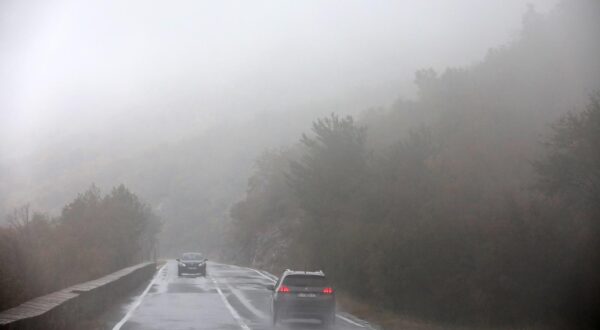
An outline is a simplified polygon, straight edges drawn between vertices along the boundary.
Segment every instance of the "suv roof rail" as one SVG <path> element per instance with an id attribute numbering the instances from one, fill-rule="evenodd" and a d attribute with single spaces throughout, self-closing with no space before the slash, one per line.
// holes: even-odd
<path id="1" fill-rule="evenodd" d="M 324 272 L 321 270 L 313 271 L 299 270 L 295 270 L 287 269 L 284 271 L 284 275 L 289 274 L 299 274 L 314 275 L 325 276 Z"/>

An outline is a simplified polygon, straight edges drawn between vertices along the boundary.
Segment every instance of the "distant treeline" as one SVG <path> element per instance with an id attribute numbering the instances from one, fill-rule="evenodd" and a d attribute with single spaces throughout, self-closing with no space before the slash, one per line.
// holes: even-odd
<path id="1" fill-rule="evenodd" d="M 111 193 L 103 196 L 97 187 L 93 186 L 65 207 L 58 218 L 53 218 L 41 213 L 31 213 L 29 206 L 21 207 L 8 217 L 8 226 L 0 227 L 0 311 L 9 308 L 35 297 L 78 283 L 97 278 L 123 268 L 152 258 L 156 247 L 156 237 L 160 228 L 160 223 L 149 207 L 125 187 L 121 185 L 112 189 Z"/>
<path id="2" fill-rule="evenodd" d="M 246 197 L 230 209 L 234 224 L 230 232 L 237 261 L 278 270 L 284 267 L 323 269 L 339 288 L 375 305 L 410 315 L 447 322 L 485 325 L 547 322 L 572 327 L 592 327 L 600 309 L 600 98 L 589 91 L 600 88 L 599 2 L 591 1 L 565 2 L 545 18 L 531 11 L 524 16 L 522 36 L 508 47 L 492 50 L 483 62 L 468 69 L 450 69 L 440 76 L 431 69 L 417 72 L 418 101 L 400 101 L 389 109 L 367 111 L 357 122 L 353 118 L 334 115 L 314 121 L 311 134 L 302 136 L 298 144 L 283 150 L 266 152 L 257 162 L 255 174 L 250 178 Z M 578 74 L 580 93 L 566 79 Z"/>

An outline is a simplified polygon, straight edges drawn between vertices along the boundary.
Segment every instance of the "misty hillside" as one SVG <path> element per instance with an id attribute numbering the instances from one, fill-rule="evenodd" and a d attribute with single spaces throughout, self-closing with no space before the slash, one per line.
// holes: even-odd
<path id="1" fill-rule="evenodd" d="M 221 240 L 222 231 L 215 235 L 214 230 L 221 230 L 228 215 L 229 206 L 242 196 L 255 159 L 265 148 L 276 148 L 292 142 L 319 111 L 292 114 L 270 113 L 258 114 L 251 118 L 237 119 L 219 123 L 183 138 L 157 143 L 152 148 L 127 139 L 124 146 L 111 139 L 80 145 L 74 141 L 69 142 L 72 146 L 66 149 L 64 143 L 41 153 L 17 160 L 24 166 L 7 165 L 0 178 L 6 198 L 2 198 L 2 211 L 7 214 L 18 205 L 30 203 L 34 209 L 48 211 L 57 214 L 64 203 L 75 196 L 76 192 L 85 190 L 93 183 L 104 189 L 123 183 L 143 196 L 164 220 L 162 253 L 177 253 L 182 249 L 210 249 Z M 132 133 L 117 132 L 125 138 Z M 87 142 L 94 137 L 86 136 L 82 140 Z"/>
<path id="2" fill-rule="evenodd" d="M 586 327 L 595 324 L 598 308 L 598 220 L 600 87 L 600 38 L 600 3 L 593 1 L 564 2 L 548 15 L 541 15 L 531 9 L 524 15 L 521 36 L 509 44 L 491 50 L 479 64 L 461 68 L 451 68 L 439 73 L 427 68 L 416 73 L 418 100 L 400 100 L 390 108 L 366 110 L 357 121 L 350 116 L 333 115 L 316 118 L 297 142 L 278 152 L 268 152 L 259 158 L 245 197 L 233 206 L 232 257 L 238 262 L 279 272 L 286 267 L 322 268 L 357 299 L 406 315 L 447 322 L 488 327 L 494 324 L 516 327 L 520 324 L 548 323 L 560 328 L 565 325 Z"/>
<path id="3" fill-rule="evenodd" d="M 531 162 L 541 155 L 544 140 L 551 132 L 551 127 L 562 115 L 585 108 L 600 89 L 600 39 L 596 37 L 600 28 L 600 5 L 594 1 L 564 1 L 547 15 L 541 15 L 532 8 L 523 15 L 523 25 L 518 37 L 511 43 L 492 48 L 481 62 L 467 67 L 449 68 L 439 73 L 431 69 L 421 69 L 414 75 L 419 94 L 416 100 L 400 99 L 390 107 L 377 107 L 361 112 L 356 123 L 366 129 L 366 145 L 375 152 L 375 156 L 389 154 L 403 141 L 425 129 L 436 143 L 439 154 L 437 161 L 443 161 L 457 183 L 463 181 L 481 192 L 486 191 L 493 200 L 497 194 L 526 192 L 532 181 Z M 297 144 L 291 144 L 279 155 L 267 153 L 264 157 L 297 158 L 300 150 Z M 257 164 L 265 164 L 263 157 L 257 159 Z M 287 167 L 284 161 L 279 166 Z M 482 185 L 477 179 L 487 182 Z"/>
<path id="4" fill-rule="evenodd" d="M 225 119 L 195 118 L 189 102 L 173 101 L 176 116 L 156 115 L 151 110 L 146 124 L 142 115 L 133 117 L 141 129 L 138 133 L 127 126 L 126 113 L 116 118 L 110 129 L 114 134 L 81 133 L 32 155 L 6 162 L 0 174 L 1 211 L 5 214 L 14 208 L 29 202 L 36 209 L 57 213 L 64 203 L 93 183 L 105 188 L 124 183 L 149 201 L 164 218 L 163 243 L 164 252 L 169 253 L 185 247 L 188 234 L 192 243 L 199 234 L 209 233 L 202 227 L 205 222 L 216 224 L 227 218 L 229 206 L 242 196 L 255 159 L 264 149 L 282 147 L 292 143 L 314 118 L 332 112 L 352 115 L 357 109 L 316 103 L 314 107 L 291 105 L 292 112 L 263 112 L 257 115 Z M 598 52 L 596 9 L 584 11 L 585 19 L 577 19 L 584 1 L 569 6 L 565 4 L 545 16 L 530 11 L 524 15 L 522 32 L 511 43 L 493 48 L 480 63 L 469 67 L 451 68 L 439 73 L 429 69 L 419 70 L 414 77 L 419 94 L 416 101 L 400 99 L 392 106 L 362 112 L 361 122 L 369 127 L 368 142 L 376 148 L 384 148 L 407 134 L 408 130 L 421 124 L 440 126 L 435 130 L 443 141 L 468 141 L 476 135 L 479 144 L 467 148 L 495 149 L 494 158 L 483 160 L 488 164 L 497 164 L 499 179 L 526 170 L 527 156 L 534 149 L 545 127 L 562 113 L 584 105 L 589 95 L 599 86 L 600 64 L 595 56 Z M 506 166 L 501 160 L 510 155 L 521 159 Z M 212 246 L 209 239 L 203 242 L 203 249 Z M 472 151 L 446 149 L 448 153 Z M 486 134 L 488 142 L 481 138 L 483 131 L 494 135 Z M 157 122 L 165 123 L 158 133 Z M 465 126 L 464 122 L 477 123 L 477 126 Z M 507 149 L 507 143 L 512 143 L 515 148 Z M 181 119 L 188 123 L 187 127 L 180 124 Z M 453 143 L 467 149 L 466 144 Z"/>
<path id="5" fill-rule="evenodd" d="M 393 106 L 385 110 L 365 112 L 361 120 L 369 129 L 369 143 L 379 149 L 388 147 L 405 136 L 410 129 L 418 129 L 421 124 L 430 127 L 444 148 L 443 154 L 456 158 L 451 166 L 462 172 L 456 175 L 479 175 L 493 181 L 508 189 L 522 189 L 530 174 L 529 162 L 536 157 L 544 137 L 548 134 L 551 124 L 567 112 L 584 108 L 600 87 L 600 63 L 596 60 L 600 51 L 600 41 L 595 32 L 600 30 L 600 23 L 596 18 L 600 10 L 594 2 L 577 1 L 563 3 L 548 15 L 543 16 L 530 9 L 523 17 L 523 28 L 518 39 L 507 45 L 491 49 L 483 61 L 471 67 L 451 68 L 439 73 L 427 68 L 417 72 L 415 82 L 418 87 L 419 98 L 417 102 L 400 100 Z M 481 172 L 472 172 L 481 166 Z"/>

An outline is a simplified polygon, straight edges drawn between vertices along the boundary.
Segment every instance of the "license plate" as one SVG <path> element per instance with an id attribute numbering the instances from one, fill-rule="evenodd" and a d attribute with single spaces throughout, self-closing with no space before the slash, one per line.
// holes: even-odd
<path id="1" fill-rule="evenodd" d="M 311 298 L 317 297 L 316 296 L 316 294 L 312 293 L 300 293 L 299 292 L 298 297 Z"/>

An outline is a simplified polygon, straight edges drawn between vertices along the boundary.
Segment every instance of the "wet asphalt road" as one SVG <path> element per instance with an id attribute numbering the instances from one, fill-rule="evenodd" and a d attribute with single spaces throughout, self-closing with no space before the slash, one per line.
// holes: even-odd
<path id="1" fill-rule="evenodd" d="M 146 290 L 123 309 L 125 315 L 113 329 L 131 330 L 146 329 L 197 329 L 242 330 L 275 329 L 271 324 L 271 292 L 265 286 L 274 283 L 275 277 L 270 274 L 247 268 L 209 262 L 207 270 L 207 277 L 177 276 L 177 262 L 172 260 L 160 269 Z M 371 329 L 366 323 L 340 311 L 337 316 L 335 326 L 329 329 Z M 294 330 L 313 329 L 323 329 L 318 320 L 294 320 L 278 325 L 276 329 Z"/>

